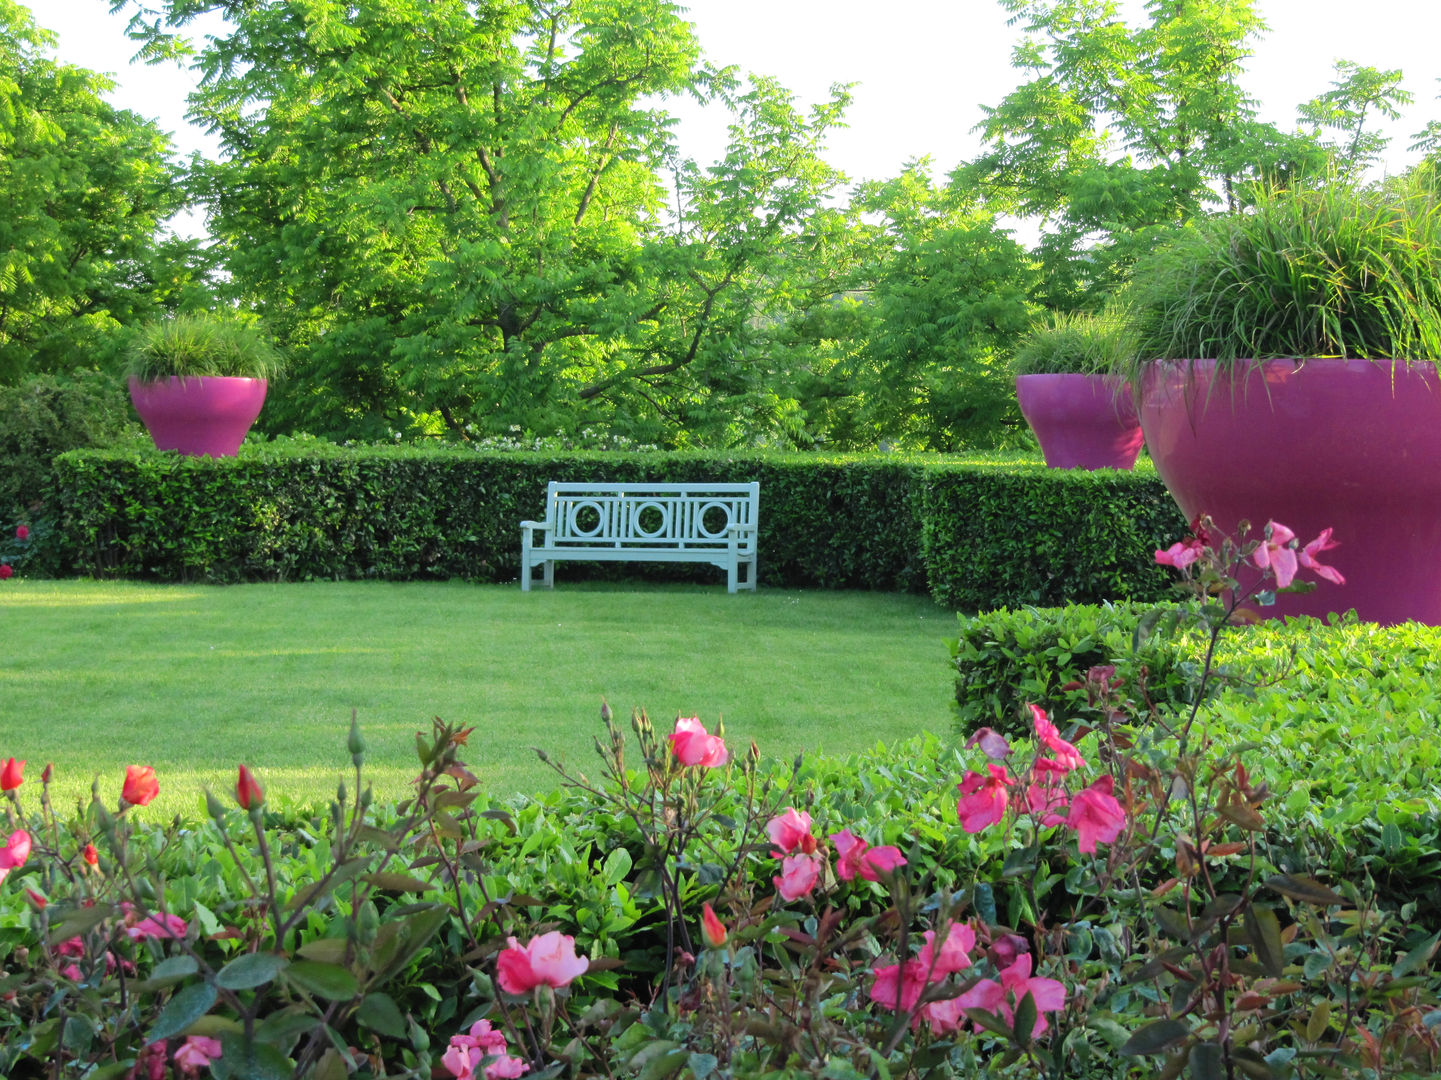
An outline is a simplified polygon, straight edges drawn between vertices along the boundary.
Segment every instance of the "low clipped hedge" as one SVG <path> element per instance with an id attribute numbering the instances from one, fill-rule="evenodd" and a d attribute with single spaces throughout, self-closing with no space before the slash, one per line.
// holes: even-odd
<path id="1" fill-rule="evenodd" d="M 1224 677 L 1202 707 L 1199 731 L 1220 748 L 1239 748 L 1255 775 L 1276 794 L 1261 809 L 1278 832 L 1323 853 L 1323 860 L 1338 872 L 1369 874 L 1385 896 L 1397 903 L 1416 903 L 1418 914 L 1441 926 L 1441 642 L 1441 629 L 1412 624 L 1388 627 L 1333 617 L 1333 626 L 1308 617 L 1235 629 L 1223 636 L 1217 662 Z M 951 647 L 957 685 L 957 739 L 987 725 L 1014 737 L 1030 735 L 1025 702 L 1041 703 L 1065 731 L 1073 721 L 1094 722 L 1085 689 L 1064 689 L 1068 683 L 1083 682 L 1092 664 L 1115 664 L 1132 696 L 1140 667 L 1147 668 L 1147 692 L 1163 711 L 1174 715 L 1187 707 L 1205 643 L 1198 633 L 1149 637 L 1138 652 L 1132 652 L 1132 634 L 1147 604 L 996 611 L 961 619 L 960 634 Z"/>
<path id="2" fill-rule="evenodd" d="M 460 448 L 340 447 L 306 439 L 244 447 L 234 459 L 187 458 L 145 451 L 85 451 L 58 459 L 56 501 L 64 567 L 71 574 L 171 581 L 229 582 L 331 579 L 450 579 L 503 582 L 519 576 L 519 521 L 542 516 L 547 481 L 760 481 L 759 581 L 768 586 L 930 591 L 942 605 L 972 610 L 1043 600 L 1162 596 L 1168 582 L 1151 561 L 1155 548 L 1181 535 L 1185 525 L 1153 472 L 1079 476 L 1017 460 L 942 464 L 931 458 L 889 455 L 477 452 Z M 713 568 L 631 564 L 580 570 L 567 563 L 566 574 L 684 577 L 714 581 Z"/>

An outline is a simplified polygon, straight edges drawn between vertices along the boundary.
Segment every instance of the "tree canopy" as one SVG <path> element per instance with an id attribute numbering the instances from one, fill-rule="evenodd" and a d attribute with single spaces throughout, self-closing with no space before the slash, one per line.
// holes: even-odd
<path id="1" fill-rule="evenodd" d="M 179 300 L 200 272 L 194 243 L 157 239 L 161 225 L 184 203 L 167 137 L 137 114 L 112 107 L 101 96 L 112 86 L 106 77 L 52 59 L 53 35 L 37 26 L 27 8 L 10 0 L 0 0 L 0 197 L 5 205 L 0 217 L 0 381 L 12 381 L 29 371 L 52 371 L 106 362 L 118 350 L 114 329 Z"/>

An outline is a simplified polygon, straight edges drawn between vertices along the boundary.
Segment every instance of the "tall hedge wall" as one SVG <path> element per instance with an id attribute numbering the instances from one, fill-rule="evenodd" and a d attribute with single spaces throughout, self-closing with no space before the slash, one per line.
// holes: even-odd
<path id="1" fill-rule="evenodd" d="M 76 575 L 222 583 L 336 578 L 515 580 L 519 572 L 519 521 L 542 516 L 547 481 L 760 481 L 760 584 L 932 592 L 944 606 L 976 610 L 1053 599 L 1068 587 L 1053 565 L 1063 547 L 1071 578 L 1086 595 L 1149 597 L 1162 594 L 1167 581 L 1150 563 L 1154 548 L 1179 536 L 1183 523 L 1153 473 L 1112 476 L 1108 483 L 1076 485 L 1063 474 L 1031 465 L 937 466 L 932 459 L 888 455 L 593 453 L 478 453 L 461 449 L 351 448 L 305 443 L 248 445 L 236 459 L 194 459 L 150 452 L 76 451 L 56 459 L 58 563 Z M 717 579 L 715 568 L 629 565 L 585 568 L 564 564 L 563 577 L 589 573 Z M 1122 510 L 1109 512 L 1087 504 L 1107 492 L 1117 497 Z M 1038 563 L 1027 572 L 1011 564 L 1017 559 Z M 1123 519 L 1139 508 L 1147 515 L 1139 523 Z"/>

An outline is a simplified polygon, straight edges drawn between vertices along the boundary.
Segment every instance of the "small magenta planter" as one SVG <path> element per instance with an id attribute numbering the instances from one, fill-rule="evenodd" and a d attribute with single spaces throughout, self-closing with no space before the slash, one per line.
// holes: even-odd
<path id="1" fill-rule="evenodd" d="M 1431 363 L 1310 359 L 1237 362 L 1231 372 L 1218 375 L 1214 361 L 1180 361 L 1151 364 L 1143 375 L 1139 410 L 1148 448 L 1158 472 L 1188 520 L 1205 511 L 1230 535 L 1242 519 L 1250 520 L 1254 538 L 1270 519 L 1291 527 L 1303 544 L 1330 526 L 1339 545 L 1320 557 L 1346 576 L 1344 587 L 1322 582 L 1309 595 L 1279 595 L 1275 606 L 1257 609 L 1267 616 L 1320 615 L 1355 608 L 1361 619 L 1388 625 L 1409 621 L 1441 626 L 1441 381 Z"/>
<path id="2" fill-rule="evenodd" d="M 1107 376 L 1078 374 L 1035 374 L 1017 376 L 1016 383 L 1020 409 L 1037 438 L 1049 468 L 1112 469 L 1131 470 L 1144 441 L 1128 384 Z"/>
<path id="3" fill-rule="evenodd" d="M 129 386 L 132 402 L 159 450 L 176 450 L 185 455 L 221 457 L 234 456 L 262 407 L 267 389 L 267 380 L 234 377 L 194 376 L 143 382 L 131 377 Z"/>

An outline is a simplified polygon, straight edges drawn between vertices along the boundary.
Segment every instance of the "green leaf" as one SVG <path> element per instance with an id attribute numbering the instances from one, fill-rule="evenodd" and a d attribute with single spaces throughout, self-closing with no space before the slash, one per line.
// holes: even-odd
<path id="1" fill-rule="evenodd" d="M 1275 913 L 1271 909 L 1252 905 L 1245 917 L 1245 932 L 1258 961 L 1270 976 L 1278 978 L 1284 973 L 1284 956 L 1280 925 Z"/>
<path id="2" fill-rule="evenodd" d="M 1266 879 L 1264 885 L 1291 899 L 1319 906 L 1338 906 L 1346 903 L 1342 897 L 1309 875 L 1299 875 L 1277 874 Z"/>
<path id="3" fill-rule="evenodd" d="M 1190 1035 L 1190 1030 L 1183 1024 L 1173 1019 L 1160 1019 L 1147 1024 L 1136 1030 L 1119 1050 L 1121 1054 L 1129 1056 L 1145 1056 L 1158 1054 L 1182 1044 Z"/>
<path id="4" fill-rule="evenodd" d="M 141 993 L 165 988 L 175 984 L 197 973 L 199 969 L 197 961 L 191 956 L 175 956 L 166 958 L 155 965 L 147 979 L 134 985 L 134 989 Z"/>
<path id="5" fill-rule="evenodd" d="M 608 886 L 613 886 L 624 880 L 632 868 L 633 862 L 629 851 L 622 847 L 618 847 L 612 851 L 606 859 L 602 869 L 602 878 Z"/>
<path id="6" fill-rule="evenodd" d="M 718 1059 L 715 1055 L 692 1052 L 688 1058 L 687 1064 L 695 1080 L 705 1080 L 718 1067 Z"/>
<path id="7" fill-rule="evenodd" d="M 242 955 L 229 962 L 216 974 L 215 981 L 219 987 L 230 990 L 252 989 L 270 982 L 284 969 L 288 962 L 286 958 L 269 952 L 259 952 Z"/>
<path id="8" fill-rule="evenodd" d="M 276 1048 L 265 1043 L 245 1040 L 243 1036 L 221 1035 L 222 1059 L 230 1071 L 233 1080 L 291 1080 L 296 1066 L 286 1055 Z"/>
<path id="9" fill-rule="evenodd" d="M 1391 972 L 1393 979 L 1399 979 L 1417 970 L 1427 963 L 1441 938 L 1441 929 L 1409 951 L 1394 965 Z"/>
<path id="10" fill-rule="evenodd" d="M 379 889 L 391 892 L 424 892 L 436 888 L 435 884 L 406 874 L 391 872 L 378 872 L 366 876 L 365 880 Z"/>
<path id="11" fill-rule="evenodd" d="M 394 1001 L 389 995 L 377 992 L 366 995 L 359 1006 L 356 1016 L 358 1023 L 381 1034 L 397 1040 L 403 1040 L 406 1036 L 406 1026 L 404 1017 Z"/>
<path id="12" fill-rule="evenodd" d="M 333 964 L 304 960 L 290 964 L 284 971 L 284 980 L 297 988 L 327 1000 L 346 1001 L 353 999 L 359 991 L 359 984 L 354 974 L 346 968 Z"/>
<path id="13" fill-rule="evenodd" d="M 88 932 L 112 916 L 116 910 L 113 905 L 96 903 L 93 907 L 80 908 L 66 914 L 62 921 L 51 926 L 47 940 L 53 945 L 57 945 Z"/>
<path id="14" fill-rule="evenodd" d="M 177 991 L 160 1013 L 146 1038 L 146 1042 L 154 1042 L 181 1034 L 210 1010 L 218 996 L 216 988 L 208 982 L 199 982 Z"/>
<path id="15" fill-rule="evenodd" d="M 1029 1044 L 1035 1029 L 1038 1016 L 1037 1005 L 1031 992 L 1027 991 L 1016 1007 L 1014 1015 L 1013 1032 L 1016 1042 L 1022 1046 Z"/>
<path id="16" fill-rule="evenodd" d="M 1223 1057 L 1223 1049 L 1218 1042 L 1201 1042 L 1191 1048 L 1188 1065 L 1189 1074 L 1193 1080 L 1224 1080 L 1226 1075 Z"/>

